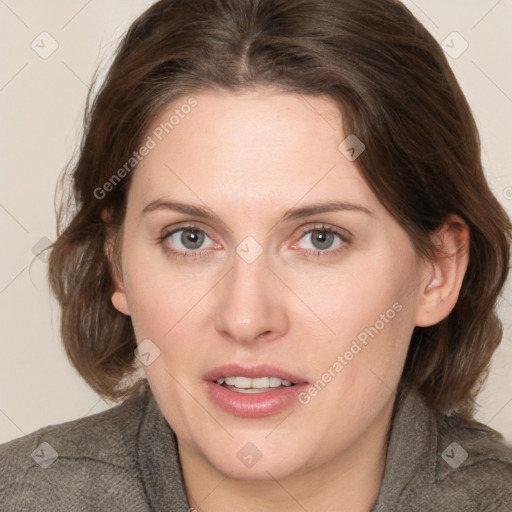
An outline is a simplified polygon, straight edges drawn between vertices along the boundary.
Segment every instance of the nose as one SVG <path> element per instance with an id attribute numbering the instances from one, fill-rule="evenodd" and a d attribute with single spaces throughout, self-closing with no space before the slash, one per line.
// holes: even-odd
<path id="1" fill-rule="evenodd" d="M 249 263 L 236 253 L 232 267 L 216 288 L 214 322 L 215 328 L 224 338 L 237 343 L 247 345 L 255 344 L 262 341 L 272 341 L 278 339 L 286 333 L 289 327 L 289 318 L 286 311 L 286 289 L 268 266 L 264 252 L 254 261 Z"/>

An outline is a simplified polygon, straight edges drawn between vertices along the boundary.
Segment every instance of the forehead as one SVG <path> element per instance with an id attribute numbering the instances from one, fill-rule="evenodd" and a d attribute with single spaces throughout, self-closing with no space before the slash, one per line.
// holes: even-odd
<path id="1" fill-rule="evenodd" d="M 356 163 L 348 160 L 338 147 L 345 137 L 342 126 L 342 115 L 335 101 L 327 97 L 295 94 L 266 89 L 234 94 L 211 91 L 180 96 L 161 112 L 152 124 L 146 136 L 153 147 L 137 166 L 130 193 L 140 208 L 152 200 L 166 195 L 206 204 L 213 209 L 224 207 L 243 208 L 245 213 L 267 210 L 275 205 L 292 207 L 303 199 L 313 201 L 320 199 L 358 201 L 375 205 L 376 198 L 364 181 Z"/>

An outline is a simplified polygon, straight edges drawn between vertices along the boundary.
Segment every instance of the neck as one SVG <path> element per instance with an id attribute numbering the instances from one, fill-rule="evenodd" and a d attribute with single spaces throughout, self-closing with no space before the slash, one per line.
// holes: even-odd
<path id="1" fill-rule="evenodd" d="M 225 512 L 225 510 L 243 510 L 249 512 L 259 512 L 277 510 L 281 512 L 296 511 L 302 509 L 311 512 L 369 512 L 377 499 L 384 473 L 387 449 L 387 436 L 392 417 L 393 401 L 391 398 L 388 404 L 367 430 L 360 435 L 356 442 L 341 453 L 337 454 L 320 466 L 314 467 L 278 480 L 270 476 L 265 480 L 237 480 L 218 471 L 199 453 L 188 445 L 182 445 L 178 439 L 178 445 L 185 485 L 190 506 L 198 512 Z"/>

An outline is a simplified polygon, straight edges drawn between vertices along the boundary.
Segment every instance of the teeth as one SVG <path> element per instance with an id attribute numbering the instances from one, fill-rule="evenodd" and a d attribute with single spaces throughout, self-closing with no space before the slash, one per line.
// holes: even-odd
<path id="1" fill-rule="evenodd" d="M 231 385 L 240 388 L 247 389 L 251 388 L 252 379 L 244 377 L 228 377 L 224 380 L 227 385 Z"/>
<path id="2" fill-rule="evenodd" d="M 257 389 L 276 388 L 282 386 L 288 387 L 293 384 L 289 381 L 275 377 L 266 377 L 250 378 L 238 376 L 236 377 L 231 377 L 219 378 L 216 382 L 220 385 L 224 384 L 236 387 L 242 389 Z"/>
<path id="3" fill-rule="evenodd" d="M 278 387 L 280 386 L 282 382 L 280 378 L 275 377 L 271 377 L 268 379 L 269 383 L 269 387 Z M 286 382 L 288 382 L 287 380 Z"/>

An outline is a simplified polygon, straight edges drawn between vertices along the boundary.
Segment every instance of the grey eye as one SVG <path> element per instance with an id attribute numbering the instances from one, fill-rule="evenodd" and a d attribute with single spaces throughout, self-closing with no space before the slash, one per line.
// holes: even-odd
<path id="1" fill-rule="evenodd" d="M 340 246 L 341 242 L 341 238 L 340 235 L 325 229 L 314 229 L 304 233 L 302 238 L 307 237 L 312 241 L 313 247 L 304 247 L 307 249 L 321 250 L 325 250 L 334 248 L 333 245 L 335 238 L 336 237 L 340 239 Z"/>
<path id="2" fill-rule="evenodd" d="M 207 235 L 203 232 L 199 230 L 190 228 L 181 228 L 168 235 L 168 237 L 171 241 L 172 245 L 179 249 L 188 250 L 195 250 L 201 248 Z M 183 247 L 178 247 L 180 243 Z"/>

